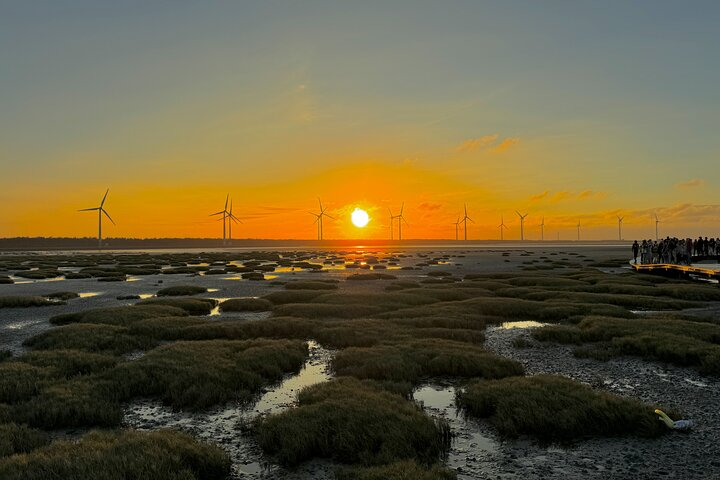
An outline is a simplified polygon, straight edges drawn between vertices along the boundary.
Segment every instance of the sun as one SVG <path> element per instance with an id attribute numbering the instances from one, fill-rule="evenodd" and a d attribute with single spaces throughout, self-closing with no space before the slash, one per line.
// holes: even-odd
<path id="1" fill-rule="evenodd" d="M 352 222 L 356 227 L 360 228 L 364 228 L 368 223 L 370 219 L 368 214 L 366 211 L 359 208 L 355 208 L 351 215 Z"/>

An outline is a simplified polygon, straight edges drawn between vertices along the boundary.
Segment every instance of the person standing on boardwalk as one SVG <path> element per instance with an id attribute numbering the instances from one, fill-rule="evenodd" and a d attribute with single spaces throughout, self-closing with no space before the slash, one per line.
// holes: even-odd
<path id="1" fill-rule="evenodd" d="M 637 264 L 639 248 L 639 245 L 636 239 L 632 245 L 633 258 L 633 262 L 636 264 Z"/>

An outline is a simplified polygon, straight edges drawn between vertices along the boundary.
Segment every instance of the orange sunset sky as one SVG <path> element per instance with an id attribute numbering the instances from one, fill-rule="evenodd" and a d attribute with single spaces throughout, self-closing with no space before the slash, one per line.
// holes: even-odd
<path id="1" fill-rule="evenodd" d="M 454 239 L 454 223 L 467 203 L 470 239 L 498 239 L 501 216 L 508 227 L 505 239 L 519 239 L 517 211 L 527 213 L 526 239 L 539 239 L 541 217 L 545 217 L 545 239 L 575 239 L 578 220 L 584 239 L 617 239 L 617 215 L 624 216 L 624 238 L 654 237 L 656 213 L 660 219 L 660 235 L 720 235 L 720 150 L 719 41 L 712 15 L 671 2 L 636 3 L 518 2 L 256 2 L 223 2 L 210 8 L 200 2 L 98 2 L 85 0 L 62 6 L 55 2 L 9 2 L 0 16 L 0 63 L 3 67 L 0 98 L 0 236 L 96 236 L 96 214 L 76 210 L 97 206 L 106 188 L 111 188 L 105 207 L 118 225 L 103 224 L 108 237 L 220 237 L 223 225 L 208 214 L 221 210 L 228 193 L 243 224 L 234 227 L 233 238 L 313 239 L 316 234 L 312 216 L 319 196 L 335 221 L 325 220 L 325 238 L 389 239 L 389 206 L 395 214 L 405 202 L 403 238 Z M 372 219 L 364 230 L 351 225 L 350 214 L 356 207 L 366 210 Z"/>

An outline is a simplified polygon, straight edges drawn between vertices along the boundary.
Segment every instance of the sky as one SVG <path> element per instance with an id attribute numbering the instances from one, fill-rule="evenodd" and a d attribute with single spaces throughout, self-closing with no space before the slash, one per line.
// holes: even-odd
<path id="1" fill-rule="evenodd" d="M 208 215 L 222 209 L 228 193 L 241 224 L 234 226 L 234 238 L 314 238 L 318 196 L 335 220 L 325 220 L 325 238 L 387 239 L 390 233 L 389 209 L 396 215 L 404 203 L 404 238 L 455 238 L 455 223 L 467 204 L 469 239 L 499 239 L 499 225 L 504 219 L 506 239 L 519 238 L 518 212 L 526 214 L 525 238 L 538 238 L 543 217 L 546 238 L 576 239 L 579 221 L 583 239 L 617 239 L 619 214 L 625 238 L 655 237 L 655 215 L 659 216 L 659 235 L 720 236 L 720 88 L 720 3 L 711 1 L 396 1 L 220 1 L 0 0 L 0 236 L 95 236 L 98 230 L 95 213 L 76 210 L 97 206 L 107 188 L 111 188 L 105 207 L 117 225 L 105 224 L 104 234 L 114 237 L 221 237 L 223 224 Z M 353 227 L 349 214 L 356 208 L 366 209 L 371 219 L 366 228 Z"/>

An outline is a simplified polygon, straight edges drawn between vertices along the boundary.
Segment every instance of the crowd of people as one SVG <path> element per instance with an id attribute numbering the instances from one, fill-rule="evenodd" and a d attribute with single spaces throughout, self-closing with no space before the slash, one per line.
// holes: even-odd
<path id="1" fill-rule="evenodd" d="M 688 238 L 682 239 L 667 237 L 668 238 L 657 240 L 642 240 L 642 242 L 635 241 L 632 246 L 633 255 L 635 263 L 646 264 L 691 264 L 693 257 L 701 256 L 705 257 L 718 255 L 720 252 L 720 239 L 701 237 L 694 239 Z"/>

